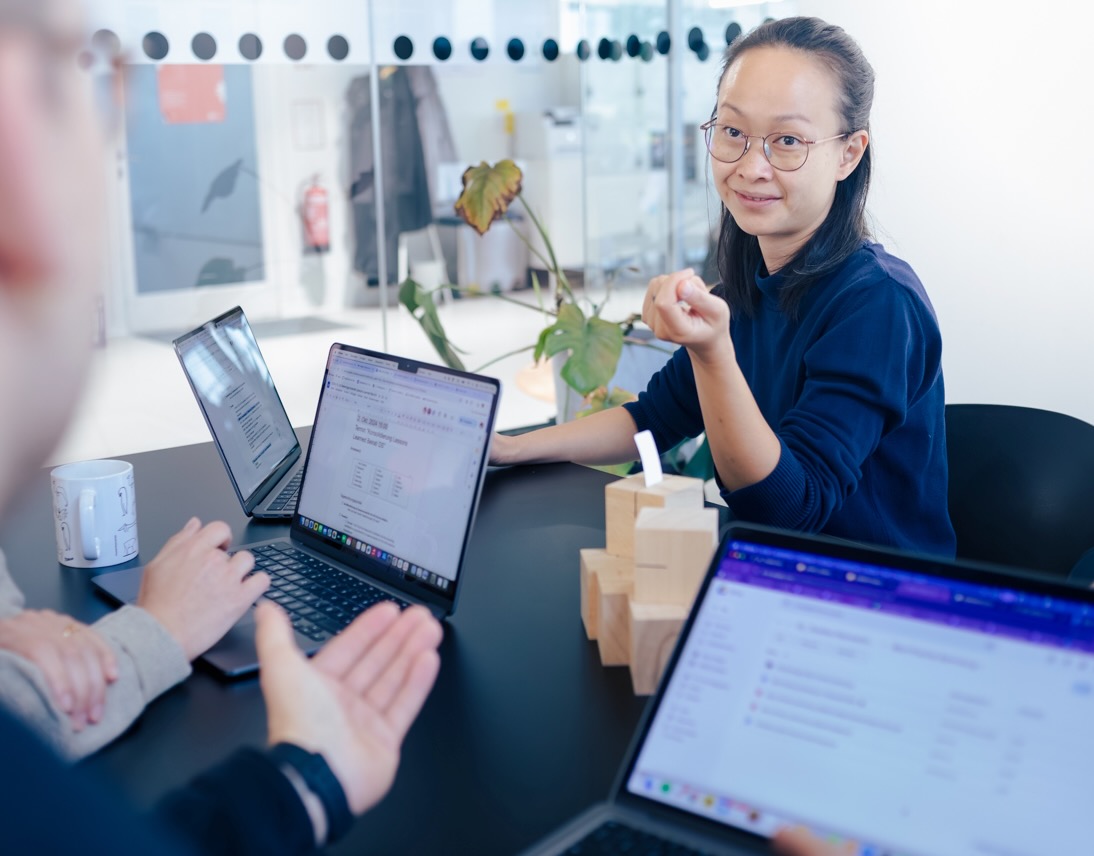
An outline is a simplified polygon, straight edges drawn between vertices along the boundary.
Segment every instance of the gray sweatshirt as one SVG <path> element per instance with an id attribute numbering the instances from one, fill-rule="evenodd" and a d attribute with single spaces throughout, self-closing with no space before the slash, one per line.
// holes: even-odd
<path id="1" fill-rule="evenodd" d="M 62 755 L 73 760 L 91 754 L 125 731 L 153 699 L 189 676 L 191 668 L 182 649 L 157 620 L 140 607 L 128 605 L 104 617 L 91 625 L 115 651 L 119 678 L 108 687 L 102 720 L 77 732 L 72 729 L 68 718 L 53 702 L 44 676 L 36 665 L 23 657 L 0 649 L 0 703 L 37 731 Z M 24 608 L 24 596 L 10 576 L 4 555 L 0 551 L 0 620 L 18 613 Z"/>

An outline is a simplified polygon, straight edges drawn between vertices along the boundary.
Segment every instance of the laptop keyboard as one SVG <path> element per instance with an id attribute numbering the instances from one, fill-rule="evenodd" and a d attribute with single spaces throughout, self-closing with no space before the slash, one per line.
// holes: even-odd
<path id="1" fill-rule="evenodd" d="M 565 854 L 585 856 L 615 856 L 615 854 L 630 853 L 657 856 L 661 854 L 676 856 L 701 856 L 702 852 L 681 844 L 670 841 L 648 832 L 638 830 L 615 821 L 607 821 L 565 851 Z"/>
<path id="2" fill-rule="evenodd" d="M 291 505 L 295 507 L 302 479 L 303 470 L 299 468 L 289 481 L 284 486 L 277 496 L 268 506 L 268 510 L 283 510 Z"/>
<path id="3" fill-rule="evenodd" d="M 337 569 L 287 544 L 268 544 L 251 549 L 255 559 L 255 571 L 264 571 L 270 576 L 271 585 L 264 596 L 280 605 L 289 615 L 296 630 L 314 641 L 322 642 L 339 632 L 367 607 L 387 599 L 404 608 L 409 606 L 408 602 L 390 595 L 378 588 Z"/>

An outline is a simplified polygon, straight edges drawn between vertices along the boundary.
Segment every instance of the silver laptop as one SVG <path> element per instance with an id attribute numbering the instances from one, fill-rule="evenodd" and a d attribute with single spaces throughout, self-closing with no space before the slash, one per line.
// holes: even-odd
<path id="1" fill-rule="evenodd" d="M 804 825 L 864 856 L 1016 856 L 1092 852 L 1089 802 L 1094 783 L 1094 594 L 1085 589 L 959 563 L 746 526 L 732 526 L 724 537 L 655 696 L 651 699 L 607 803 L 597 806 L 529 851 L 536 854 L 658 852 L 650 838 L 666 839 L 704 853 L 769 854 L 769 837 L 784 825 Z"/>
<path id="2" fill-rule="evenodd" d="M 368 606 L 382 599 L 421 604 L 441 619 L 455 611 L 462 577 L 461 571 L 485 476 L 500 390 L 497 379 L 336 343 L 329 352 L 304 471 L 299 503 L 287 537 L 239 546 L 254 552 L 257 567 L 269 573 L 273 583 L 266 596 L 290 612 L 300 647 L 312 653 Z M 201 659 L 222 675 L 242 675 L 257 668 L 252 611 Z M 117 602 L 135 602 L 143 569 L 133 568 L 97 575 L 92 582 Z"/>
<path id="3" fill-rule="evenodd" d="M 272 378 L 243 310 L 238 306 L 174 340 L 174 348 L 244 512 L 257 519 L 288 519 L 294 515 L 301 481 L 302 451 Z"/>

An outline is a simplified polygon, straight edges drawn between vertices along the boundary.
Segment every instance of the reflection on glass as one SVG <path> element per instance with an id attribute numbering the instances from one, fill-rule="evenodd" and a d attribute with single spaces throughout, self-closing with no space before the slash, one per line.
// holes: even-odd
<path id="1" fill-rule="evenodd" d="M 187 65 L 131 66 L 128 78 L 127 142 L 130 161 L 129 180 L 137 292 L 143 294 L 263 279 L 264 255 L 258 186 L 255 180 L 256 155 L 251 66 Z"/>

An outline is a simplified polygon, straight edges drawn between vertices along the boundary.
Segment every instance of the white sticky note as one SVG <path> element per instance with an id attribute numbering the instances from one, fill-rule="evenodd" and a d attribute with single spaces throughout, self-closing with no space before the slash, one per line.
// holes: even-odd
<path id="1" fill-rule="evenodd" d="M 646 488 L 655 485 L 663 480 L 663 473 L 657 448 L 650 430 L 645 430 L 633 435 L 638 451 L 643 469 Z"/>

